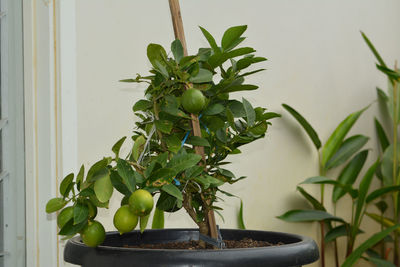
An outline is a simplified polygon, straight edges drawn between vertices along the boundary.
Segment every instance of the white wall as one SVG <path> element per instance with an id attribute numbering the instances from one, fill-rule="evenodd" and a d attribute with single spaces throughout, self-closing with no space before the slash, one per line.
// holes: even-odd
<path id="1" fill-rule="evenodd" d="M 297 124 L 281 107 L 281 103 L 288 103 L 301 112 L 311 122 L 324 142 L 334 128 L 346 115 L 371 103 L 376 99 L 375 86 L 385 87 L 385 79 L 375 68 L 374 59 L 358 32 L 362 29 L 372 40 L 388 64 L 393 64 L 395 59 L 400 59 L 400 37 L 398 33 L 400 1 L 394 0 L 380 1 L 376 0 L 332 1 L 325 0 L 233 1 L 223 0 L 217 1 L 207 0 L 199 1 L 180 1 L 189 53 L 208 45 L 197 26 L 201 25 L 208 29 L 219 41 L 225 28 L 235 25 L 248 24 L 246 44 L 255 48 L 258 55 L 267 57 L 269 61 L 262 65 L 268 69 L 250 80 L 260 86 L 260 90 L 245 95 L 251 102 L 282 114 L 284 118 L 274 121 L 266 138 L 246 147 L 241 155 L 229 158 L 234 163 L 230 168 L 239 175 L 247 175 L 247 179 L 236 184 L 231 188 L 225 188 L 244 199 L 246 224 L 248 228 L 299 233 L 319 239 L 317 227 L 306 224 L 289 224 L 274 218 L 289 209 L 308 207 L 295 191 L 296 185 L 304 179 L 317 174 L 317 156 L 310 141 Z M 67 159 L 69 167 L 93 163 L 104 155 L 109 155 L 113 144 L 122 136 L 131 134 L 135 117 L 131 111 L 132 104 L 143 95 L 143 86 L 118 83 L 119 79 L 134 77 L 136 73 L 146 73 L 150 66 L 146 58 L 146 45 L 151 42 L 159 43 L 168 49 L 173 37 L 173 32 L 167 0 L 147 1 L 133 1 L 85 0 L 76 2 L 74 23 L 76 23 L 76 53 L 70 50 L 76 62 L 76 101 L 77 129 L 68 130 L 68 138 L 76 141 L 76 159 Z M 360 119 L 352 133 L 362 133 L 373 138 L 366 146 L 373 149 L 377 148 L 372 118 L 378 114 L 375 103 Z M 224 212 L 225 223 L 219 220 L 221 227 L 236 227 L 236 213 L 240 202 L 236 199 L 227 199 Z M 167 227 L 194 226 L 187 217 L 181 213 L 167 216 Z M 105 223 L 107 230 L 113 230 L 111 217 L 119 202 L 115 199 L 110 211 L 101 212 L 100 220 Z M 366 219 L 365 229 L 372 232 L 377 230 L 377 226 Z M 346 213 L 349 199 L 342 201 L 338 211 Z M 318 196 L 318 187 L 308 186 L 309 191 Z M 369 163 L 373 161 L 377 154 L 371 153 Z M 67 40 L 60 46 L 69 46 Z M 64 126 L 63 140 L 67 137 Z M 75 139 L 69 135 L 76 134 Z"/>

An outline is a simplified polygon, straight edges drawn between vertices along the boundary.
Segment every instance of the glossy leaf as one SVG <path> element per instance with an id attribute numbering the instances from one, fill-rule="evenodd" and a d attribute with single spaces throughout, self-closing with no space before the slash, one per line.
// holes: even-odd
<path id="1" fill-rule="evenodd" d="M 171 50 L 173 54 L 176 61 L 178 62 L 183 58 L 184 54 L 183 47 L 181 42 L 178 38 L 171 43 Z"/>
<path id="2" fill-rule="evenodd" d="M 68 175 L 62 180 L 62 181 L 60 185 L 60 193 L 63 197 L 67 197 L 72 188 L 71 184 L 72 184 L 74 178 L 74 174 L 72 173 Z"/>
<path id="3" fill-rule="evenodd" d="M 133 108 L 132 108 L 134 112 L 147 110 L 148 108 L 152 107 L 153 103 L 151 101 L 142 99 L 140 100 L 139 100 L 134 104 Z"/>
<path id="4" fill-rule="evenodd" d="M 117 171 L 120 177 L 121 177 L 124 184 L 130 192 L 134 192 L 135 190 L 136 184 L 135 173 L 129 163 L 124 160 L 120 159 L 118 159 L 117 162 Z"/>
<path id="5" fill-rule="evenodd" d="M 46 211 L 47 213 L 51 213 L 59 210 L 63 208 L 63 207 L 69 202 L 63 199 L 65 198 L 53 198 L 49 200 L 46 205 Z"/>
<path id="6" fill-rule="evenodd" d="M 370 248 L 387 236 L 388 234 L 397 229 L 400 227 L 400 225 L 396 225 L 391 227 L 390 227 L 380 232 L 373 235 L 360 245 L 349 255 L 341 266 L 342 267 L 352 267 L 360 258 L 367 249 Z"/>
<path id="7" fill-rule="evenodd" d="M 149 218 L 150 215 L 146 215 L 148 216 L 144 216 L 140 217 L 140 224 L 139 222 L 140 226 L 140 232 L 143 233 L 147 226 Z"/>
<path id="8" fill-rule="evenodd" d="M 385 151 L 386 149 L 390 144 L 389 140 L 380 122 L 375 118 L 374 123 L 375 121 L 375 127 L 378 137 L 379 142 L 381 149 L 381 151 Z"/>
<path id="9" fill-rule="evenodd" d="M 106 168 L 108 164 L 108 160 L 109 159 L 105 158 L 101 160 L 92 165 L 92 166 L 89 170 L 87 176 L 86 181 L 91 182 L 93 182 L 98 179 L 104 176 L 107 171 Z"/>
<path id="10" fill-rule="evenodd" d="M 379 63 L 380 65 L 385 66 L 387 66 L 386 65 L 382 58 L 372 43 L 366 35 L 361 31 L 362 36 L 368 46 L 372 52 Z"/>
<path id="11" fill-rule="evenodd" d="M 247 29 L 247 25 L 241 25 L 243 26 L 238 26 L 232 27 L 226 30 L 222 38 L 221 47 L 226 51 L 233 48 L 237 41 L 246 30 Z"/>
<path id="12" fill-rule="evenodd" d="M 231 86 L 221 91 L 224 93 L 229 93 L 241 91 L 249 91 L 258 89 L 258 86 L 254 85 L 246 84 L 239 84 L 241 85 L 237 85 Z"/>
<path id="13" fill-rule="evenodd" d="M 175 185 L 171 184 L 167 184 L 163 186 L 162 186 L 161 190 L 173 196 L 179 200 L 183 201 L 183 196 L 181 192 Z"/>
<path id="14" fill-rule="evenodd" d="M 78 191 L 80 190 L 81 186 L 82 182 L 83 184 L 84 176 L 84 165 L 82 164 L 80 169 L 76 177 L 76 183 Z"/>
<path id="15" fill-rule="evenodd" d="M 282 104 L 283 107 L 297 120 L 306 132 L 314 144 L 317 150 L 321 147 L 321 142 L 318 136 L 318 135 L 311 125 L 308 122 L 305 118 L 294 109 L 290 106 L 286 104 Z"/>
<path id="16" fill-rule="evenodd" d="M 386 194 L 398 191 L 400 191 L 400 186 L 386 186 L 388 187 L 383 187 L 376 190 L 372 192 L 368 195 L 366 199 L 366 203 L 369 203 Z"/>
<path id="17" fill-rule="evenodd" d="M 112 150 L 116 155 L 117 158 L 119 156 L 119 152 L 121 147 L 126 139 L 126 136 L 124 136 L 113 145 Z"/>
<path id="18" fill-rule="evenodd" d="M 210 147 L 210 144 L 207 139 L 197 136 L 191 136 L 187 139 L 186 143 L 196 146 L 201 146 Z"/>
<path id="19" fill-rule="evenodd" d="M 113 192 L 113 188 L 109 174 L 95 181 L 94 186 L 94 191 L 98 200 L 102 203 L 106 203 L 111 197 Z"/>
<path id="20" fill-rule="evenodd" d="M 235 58 L 236 57 L 246 55 L 255 52 L 255 50 L 253 48 L 249 47 L 241 47 L 243 48 L 238 48 L 225 53 L 220 53 L 212 55 L 209 59 L 208 62 L 212 68 L 215 68 L 221 65 L 229 59 Z"/>
<path id="21" fill-rule="evenodd" d="M 146 142 L 146 140 L 144 136 L 139 136 L 134 142 L 134 144 L 132 150 L 132 155 L 134 160 L 137 161 L 139 157 L 143 150 L 144 145 Z"/>
<path id="22" fill-rule="evenodd" d="M 81 223 L 86 220 L 88 219 L 89 211 L 88 206 L 78 202 L 74 207 L 73 211 L 74 225 Z"/>
<path id="23" fill-rule="evenodd" d="M 200 155 L 189 153 L 191 154 L 178 154 L 173 157 L 169 162 L 166 167 L 173 169 L 174 170 L 176 174 L 189 168 L 195 165 L 201 160 L 201 156 Z"/>
<path id="24" fill-rule="evenodd" d="M 73 220 L 69 220 L 62 228 L 59 232 L 58 234 L 61 235 L 68 236 L 72 236 L 78 233 L 86 226 L 87 222 L 88 221 L 82 221 L 82 222 L 78 224 L 74 224 L 74 222 Z"/>
<path id="25" fill-rule="evenodd" d="M 196 76 L 189 77 L 191 78 L 188 80 L 194 83 L 203 83 L 212 82 L 213 78 L 213 74 L 208 70 L 201 68 L 200 67 L 199 71 Z"/>
<path id="26" fill-rule="evenodd" d="M 356 155 L 344 168 L 341 172 L 337 180 L 340 184 L 345 185 L 349 185 L 349 186 L 353 185 L 357 178 L 362 168 L 363 167 L 368 155 L 368 150 L 363 150 Z M 335 203 L 342 197 L 345 195 L 346 191 L 343 187 L 339 186 L 335 186 L 332 193 L 332 201 Z"/>
<path id="27" fill-rule="evenodd" d="M 319 210 L 326 211 L 325 207 L 316 199 L 302 188 L 302 187 L 297 186 L 297 190 L 303 195 L 314 208 L 314 209 Z"/>
<path id="28" fill-rule="evenodd" d="M 220 50 L 213 36 L 205 29 L 199 26 L 199 27 L 201 30 L 203 34 L 206 38 L 212 49 L 213 49 L 214 53 L 219 53 L 220 51 Z"/>
<path id="29" fill-rule="evenodd" d="M 240 207 L 238 215 L 238 228 L 240 229 L 244 229 L 242 230 L 246 229 L 244 222 L 243 209 L 243 202 L 241 199 L 240 203 Z"/>
<path id="30" fill-rule="evenodd" d="M 164 229 L 164 211 L 161 210 L 157 208 L 156 207 L 154 212 L 152 224 L 152 229 Z"/>
<path id="31" fill-rule="evenodd" d="M 393 149 L 393 145 L 389 145 L 385 151 L 384 152 L 382 157 L 382 161 L 380 166 L 382 175 L 383 175 L 383 182 L 385 186 L 393 185 Z M 399 155 L 400 157 L 400 146 L 398 146 L 398 150 L 397 155 Z"/>
<path id="32" fill-rule="evenodd" d="M 205 115 L 209 116 L 212 115 L 216 115 L 224 111 L 225 109 L 225 107 L 221 104 L 217 103 L 209 106 L 204 110 L 202 114 Z"/>
<path id="33" fill-rule="evenodd" d="M 345 140 L 342 144 L 337 151 L 327 163 L 325 168 L 330 169 L 336 167 L 342 164 L 348 160 L 355 153 L 359 150 L 368 142 L 369 138 L 365 136 L 361 135 L 355 135 Z"/>
<path id="34" fill-rule="evenodd" d="M 126 196 L 128 196 L 132 193 L 124 183 L 120 175 L 116 171 L 112 171 L 110 174 L 111 184 L 112 182 L 113 187 L 121 193 Z"/>
<path id="35" fill-rule="evenodd" d="M 158 69 L 157 62 L 159 62 L 159 64 L 164 61 L 167 57 L 166 51 L 164 49 L 161 45 L 157 44 L 149 44 L 147 48 L 147 56 L 150 62 L 153 66 L 154 68 Z"/>
<path id="36" fill-rule="evenodd" d="M 353 113 L 346 117 L 339 125 L 331 135 L 328 140 L 325 144 L 322 149 L 322 165 L 326 167 L 326 164 L 337 151 L 341 145 L 345 137 L 360 116 L 369 106 L 359 111 Z"/>
<path id="37" fill-rule="evenodd" d="M 322 221 L 336 221 L 343 222 L 343 219 L 340 218 L 332 215 L 324 211 L 318 210 L 291 210 L 282 215 L 277 217 L 278 218 L 285 221 L 290 222 L 303 222 Z"/>
<path id="38" fill-rule="evenodd" d="M 155 123 L 157 130 L 158 130 L 163 133 L 169 134 L 171 131 L 173 127 L 173 122 L 168 120 L 157 120 L 153 122 Z"/>
<path id="39" fill-rule="evenodd" d="M 368 192 L 378 164 L 378 162 L 375 162 L 368 170 L 360 183 L 359 188 L 359 194 L 357 200 L 357 204 L 356 206 L 354 219 L 355 225 L 359 225 L 362 217 L 362 212 L 365 207 L 365 203 Z M 355 231 L 355 229 L 352 230 Z M 355 234 L 352 235 L 355 236 Z"/>
<path id="40" fill-rule="evenodd" d="M 242 101 L 244 109 L 245 109 L 247 122 L 249 126 L 253 126 L 255 121 L 256 115 L 254 109 L 250 103 L 249 101 L 248 101 L 244 98 L 242 98 Z"/>

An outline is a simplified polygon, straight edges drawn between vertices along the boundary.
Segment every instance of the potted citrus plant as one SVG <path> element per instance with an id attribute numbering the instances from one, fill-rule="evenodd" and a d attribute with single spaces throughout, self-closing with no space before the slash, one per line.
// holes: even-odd
<path id="1" fill-rule="evenodd" d="M 254 107 L 247 99 L 235 100 L 231 95 L 241 91 L 250 92 L 259 86 L 245 83 L 245 78 L 264 69 L 248 70 L 250 66 L 265 61 L 264 57 L 254 56 L 255 50 L 250 47 L 238 47 L 244 39 L 243 34 L 248 26 L 235 26 L 225 31 L 219 47 L 209 31 L 200 28 L 211 47 L 198 49 L 198 54 L 187 56 L 181 42 L 177 39 L 171 43 L 171 57 L 159 44 L 150 44 L 147 48 L 147 55 L 152 67 L 149 75 L 123 80 L 123 82 L 143 83 L 147 85 L 144 96 L 133 105 L 133 111 L 138 117 L 132 138 L 133 146 L 128 155 L 120 155 L 120 149 L 127 137 L 121 138 L 112 148 L 113 154 L 98 161 L 85 173 L 83 165 L 75 177 L 73 173 L 65 177 L 60 185 L 60 197 L 51 199 L 45 208 L 48 213 L 59 211 L 57 222 L 60 229 L 59 234 L 69 237 L 78 236 L 70 239 L 65 249 L 65 261 L 84 266 L 119 266 L 128 262 L 132 266 L 190 266 L 199 264 L 203 266 L 265 266 L 266 262 L 275 266 L 298 266 L 315 261 L 318 257 L 318 250 L 313 240 L 295 235 L 260 231 L 238 230 L 218 230 L 213 213 L 221 209 L 218 205 L 219 194 L 232 195 L 221 189 L 222 185 L 233 184 L 246 177 L 237 177 L 226 168 L 228 155 L 241 153 L 240 147 L 264 137 L 272 119 L 280 116 L 262 107 Z M 163 220 L 163 212 L 174 212 L 183 208 L 197 225 L 199 229 L 177 229 L 145 230 L 151 211 L 155 209 L 153 226 Z M 106 209 L 115 189 L 125 196 L 112 221 L 118 232 L 107 233 L 96 217 L 98 207 Z M 248 241 L 258 249 L 248 249 Z M 266 247 L 269 243 L 281 245 Z M 222 249 L 227 246 L 234 249 Z"/>

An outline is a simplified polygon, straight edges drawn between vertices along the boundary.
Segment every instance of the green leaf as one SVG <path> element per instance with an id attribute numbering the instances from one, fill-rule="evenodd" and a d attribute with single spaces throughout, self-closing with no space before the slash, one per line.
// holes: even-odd
<path id="1" fill-rule="evenodd" d="M 334 185 L 338 187 L 341 187 L 344 191 L 349 193 L 352 197 L 352 198 L 356 198 L 358 194 L 357 190 L 354 189 L 350 186 L 352 185 L 346 185 L 342 184 L 337 181 L 326 177 L 321 176 L 317 176 L 315 177 L 311 177 L 307 179 L 301 183 L 299 184 L 330 184 Z"/>
<path id="2" fill-rule="evenodd" d="M 131 194 L 132 193 L 124 183 L 120 175 L 115 171 L 111 171 L 110 177 L 113 187 L 121 193 L 126 196 Z"/>
<path id="3" fill-rule="evenodd" d="M 179 200 L 183 201 L 183 196 L 181 192 L 175 185 L 171 184 L 167 184 L 163 186 L 162 186 L 161 190 L 173 196 Z"/>
<path id="4" fill-rule="evenodd" d="M 151 174 L 147 182 L 149 186 L 158 187 L 163 186 L 163 185 L 171 183 L 173 179 L 176 174 L 176 172 L 174 169 L 168 168 L 161 168 L 151 173 Z"/>
<path id="5" fill-rule="evenodd" d="M 385 151 L 386 149 L 390 144 L 390 143 L 384 129 L 383 128 L 380 122 L 375 118 L 374 123 L 375 121 L 375 127 L 378 137 L 379 143 L 381 147 L 381 151 Z"/>
<path id="6" fill-rule="evenodd" d="M 196 146 L 203 146 L 210 147 L 210 145 L 207 139 L 197 136 L 191 136 L 187 139 L 186 143 Z"/>
<path id="7" fill-rule="evenodd" d="M 196 165 L 188 169 L 186 169 L 185 174 L 186 178 L 188 179 L 199 176 L 204 170 L 204 167 L 202 166 Z"/>
<path id="8" fill-rule="evenodd" d="M 217 103 L 217 104 L 210 105 L 201 113 L 204 115 L 208 116 L 215 115 L 219 114 L 225 110 L 225 107 L 221 104 Z"/>
<path id="9" fill-rule="evenodd" d="M 152 107 L 153 103 L 151 101 L 140 99 L 142 100 L 137 101 L 134 105 L 132 109 L 133 109 L 134 112 L 147 110 L 148 109 Z"/>
<path id="10" fill-rule="evenodd" d="M 176 153 L 180 150 L 181 146 L 181 141 L 177 136 L 173 135 L 169 136 L 164 140 L 166 140 L 166 144 L 168 148 L 169 151 Z"/>
<path id="11" fill-rule="evenodd" d="M 381 267 L 396 267 L 396 265 L 395 265 L 389 261 L 382 259 L 373 257 L 370 257 L 366 258 L 366 259 L 374 264 L 376 265 L 374 266 Z"/>
<path id="12" fill-rule="evenodd" d="M 106 168 L 108 164 L 108 159 L 106 158 L 103 159 L 95 163 L 89 170 L 87 176 L 86 181 L 90 183 L 104 176 L 105 172 L 107 171 Z"/>
<path id="13" fill-rule="evenodd" d="M 176 107 L 167 106 L 163 106 L 160 110 L 170 115 L 177 117 L 190 119 L 190 117 L 186 115 L 186 113 Z"/>
<path id="14" fill-rule="evenodd" d="M 384 66 L 381 66 L 377 64 L 376 66 L 378 70 L 379 70 L 388 76 L 388 77 L 391 81 L 396 80 L 398 81 L 400 78 L 400 74 L 396 71 L 391 69 Z"/>
<path id="15" fill-rule="evenodd" d="M 319 210 L 326 211 L 325 207 L 316 199 L 302 188 L 303 187 L 297 186 L 297 190 L 311 203 L 314 208 L 314 209 Z"/>
<path id="16" fill-rule="evenodd" d="M 160 196 L 157 202 L 156 207 L 161 210 L 168 212 L 174 212 L 182 208 L 182 201 L 181 201 L 165 192 L 161 192 Z"/>
<path id="17" fill-rule="evenodd" d="M 343 219 L 340 218 L 332 215 L 324 211 L 316 210 L 291 210 L 282 215 L 277 217 L 278 218 L 285 221 L 290 222 L 302 222 L 321 221 L 336 221 L 343 222 Z"/>
<path id="18" fill-rule="evenodd" d="M 206 38 L 208 42 L 209 43 L 211 48 L 213 49 L 214 53 L 220 53 L 220 50 L 216 43 L 216 42 L 213 36 L 205 29 L 199 26 L 199 27 L 201 30 L 203 34 Z"/>
<path id="19" fill-rule="evenodd" d="M 51 213 L 59 210 L 63 208 L 63 207 L 69 202 L 63 199 L 65 198 L 53 198 L 49 200 L 46 205 L 46 211 L 47 213 Z"/>
<path id="20" fill-rule="evenodd" d="M 305 118 L 294 109 L 288 105 L 286 104 L 282 104 L 283 107 L 297 120 L 306 132 L 314 144 L 317 150 L 321 147 L 321 142 L 318 136 L 318 135 L 311 125 L 308 122 Z"/>
<path id="21" fill-rule="evenodd" d="M 347 226 L 344 224 L 333 228 L 327 232 L 324 239 L 325 239 L 325 243 L 328 243 L 337 239 L 338 237 L 347 236 Z"/>
<path id="22" fill-rule="evenodd" d="M 383 187 L 376 190 L 372 192 L 368 195 L 366 199 L 366 203 L 369 203 L 382 196 L 388 193 L 399 191 L 400 191 L 400 186 L 386 186 L 388 187 Z"/>
<path id="23" fill-rule="evenodd" d="M 157 120 L 153 122 L 155 123 L 157 130 L 158 130 L 164 133 L 169 134 L 171 131 L 173 126 L 173 122 L 168 120 Z"/>
<path id="24" fill-rule="evenodd" d="M 241 199 L 240 203 L 240 207 L 238 215 L 238 228 L 241 229 L 245 230 L 246 228 L 244 223 L 243 214 L 243 202 Z"/>
<path id="25" fill-rule="evenodd" d="M 59 232 L 58 234 L 61 235 L 68 236 L 72 236 L 78 233 L 86 226 L 87 222 L 88 221 L 84 221 L 78 224 L 74 224 L 74 222 L 73 220 L 69 220 L 62 228 Z"/>
<path id="26" fill-rule="evenodd" d="M 72 186 L 70 186 L 72 183 L 74 178 L 74 174 L 72 173 L 68 175 L 62 180 L 62 181 L 60 185 L 60 193 L 63 197 L 67 197 L 72 188 Z"/>
<path id="27" fill-rule="evenodd" d="M 118 159 L 117 162 L 117 170 L 119 175 L 122 179 L 123 183 L 132 194 L 135 190 L 136 184 L 135 173 L 131 166 L 127 161 L 120 159 Z"/>
<path id="28" fill-rule="evenodd" d="M 213 78 L 213 74 L 208 70 L 201 68 L 200 68 L 198 73 L 194 76 L 190 77 L 189 80 L 190 81 L 194 83 L 203 83 L 212 82 Z"/>
<path id="29" fill-rule="evenodd" d="M 248 67 L 252 64 L 264 61 L 268 60 L 267 59 L 262 57 L 244 57 L 238 61 L 236 66 L 236 70 L 239 71 Z"/>
<path id="30" fill-rule="evenodd" d="M 109 174 L 107 174 L 107 175 L 95 181 L 94 186 L 94 191 L 98 200 L 103 203 L 106 203 L 111 197 L 113 192 L 113 188 Z"/>
<path id="31" fill-rule="evenodd" d="M 144 145 L 146 142 L 146 140 L 144 136 L 139 136 L 134 142 L 132 150 L 132 155 L 134 160 L 137 161 L 142 151 L 143 151 Z"/>
<path id="32" fill-rule="evenodd" d="M 336 152 L 339 148 L 341 145 L 343 140 L 354 124 L 358 119 L 360 116 L 369 106 L 367 106 L 367 107 L 359 111 L 355 112 L 351 114 L 343 120 L 331 135 L 328 140 L 323 147 L 322 152 L 322 165 L 326 167 L 326 164 Z"/>
<path id="33" fill-rule="evenodd" d="M 223 63 L 229 59 L 231 59 L 240 56 L 249 54 L 255 52 L 255 50 L 253 48 L 249 47 L 243 47 L 224 53 L 220 53 L 212 55 L 209 59 L 208 62 L 212 68 L 215 68 L 222 65 Z"/>
<path id="34" fill-rule="evenodd" d="M 345 185 L 349 185 L 349 186 L 353 185 L 357 178 L 362 168 L 363 167 L 368 155 L 368 150 L 363 150 L 356 155 L 344 168 L 341 172 L 337 180 L 340 184 Z M 339 186 L 335 186 L 333 190 L 332 196 L 332 200 L 335 204 L 341 197 L 345 196 L 346 190 L 342 189 L 344 188 Z"/>
<path id="35" fill-rule="evenodd" d="M 226 51 L 233 48 L 235 46 L 234 45 L 241 36 L 246 30 L 247 29 L 247 25 L 240 25 L 242 26 L 238 26 L 232 27 L 226 30 L 222 38 L 221 44 L 222 48 Z"/>
<path id="36" fill-rule="evenodd" d="M 178 62 L 183 58 L 184 54 L 184 52 L 182 44 L 180 40 L 178 38 L 171 43 L 171 50 L 173 54 L 176 61 Z"/>
<path id="37" fill-rule="evenodd" d="M 140 217 L 140 232 L 143 233 L 147 226 L 149 218 L 150 215 L 146 215 L 148 216 L 144 216 Z"/>
<path id="38" fill-rule="evenodd" d="M 388 228 L 380 232 L 375 234 L 360 245 L 348 256 L 344 262 L 341 267 L 352 267 L 359 259 L 365 251 L 373 246 L 384 238 L 390 233 L 395 230 L 400 226 L 399 224 L 396 225 Z"/>
<path id="39" fill-rule="evenodd" d="M 188 154 L 178 154 L 173 157 L 167 165 L 168 168 L 170 168 L 174 170 L 176 174 L 196 165 L 201 159 L 201 156 L 196 154 L 190 153 Z"/>
<path id="40" fill-rule="evenodd" d="M 370 167 L 364 176 L 361 182 L 360 181 L 359 192 L 355 213 L 354 219 L 355 225 L 359 225 L 361 221 L 362 217 L 362 210 L 363 210 L 365 206 L 365 202 L 369 189 L 370 185 L 375 173 L 376 169 L 378 165 L 378 161 L 377 161 Z M 354 229 L 353 229 L 353 233 L 356 230 Z M 355 236 L 355 233 L 352 235 Z"/>
<path id="41" fill-rule="evenodd" d="M 78 191 L 79 191 L 84 178 L 84 165 L 82 164 L 80 169 L 77 175 L 76 179 L 76 183 Z"/>
<path id="42" fill-rule="evenodd" d="M 368 142 L 369 138 L 365 136 L 361 135 L 355 135 L 351 137 L 346 139 L 341 145 L 337 151 L 332 157 L 326 164 L 326 169 L 330 169 L 338 166 L 342 164 L 347 161 L 350 157 L 360 149 Z"/>
<path id="43" fill-rule="evenodd" d="M 159 62 L 160 63 L 165 61 L 163 60 L 167 58 L 167 54 L 163 47 L 161 45 L 152 43 L 148 45 L 147 50 L 147 56 L 150 62 L 153 66 L 154 68 L 158 69 L 157 63 L 155 62 Z"/>
<path id="44" fill-rule="evenodd" d="M 116 155 L 117 158 L 119 156 L 119 152 L 122 145 L 126 139 L 126 136 L 124 136 L 113 145 L 112 150 Z"/>
<path id="45" fill-rule="evenodd" d="M 362 36 L 368 46 L 380 64 L 380 65 L 385 66 L 386 66 L 386 65 L 382 58 L 379 54 L 378 52 L 372 43 L 365 34 L 361 31 Z"/>
<path id="46" fill-rule="evenodd" d="M 161 210 L 157 208 L 155 208 L 155 211 L 153 217 L 152 225 L 152 229 L 164 229 L 164 211 Z"/>
<path id="47" fill-rule="evenodd" d="M 87 221 L 89 213 L 89 211 L 88 206 L 78 202 L 74 207 L 73 214 L 74 225 L 79 224 L 84 221 Z"/>
<path id="48" fill-rule="evenodd" d="M 383 216 L 377 214 L 371 213 L 366 212 L 365 214 L 372 219 L 377 222 L 377 223 L 382 225 L 386 227 L 391 227 L 395 225 L 394 221 L 393 220 Z M 397 229 L 396 232 L 400 233 L 400 229 Z"/>
<path id="49" fill-rule="evenodd" d="M 385 186 L 393 185 L 393 153 L 394 151 L 393 146 L 391 143 L 384 152 L 382 158 L 381 166 L 380 166 L 383 177 L 383 182 Z M 400 146 L 398 146 L 398 150 L 397 155 L 400 155 Z"/>
<path id="50" fill-rule="evenodd" d="M 244 98 L 242 98 L 243 107 L 244 107 L 246 114 L 247 122 L 249 126 L 253 126 L 255 121 L 256 115 L 254 109 L 250 103 Z"/>
<path id="51" fill-rule="evenodd" d="M 229 93 L 241 91 L 249 91 L 258 89 L 258 86 L 254 85 L 246 84 L 239 84 L 241 85 L 236 85 L 228 87 L 227 88 L 222 90 L 221 92 L 224 93 Z"/>

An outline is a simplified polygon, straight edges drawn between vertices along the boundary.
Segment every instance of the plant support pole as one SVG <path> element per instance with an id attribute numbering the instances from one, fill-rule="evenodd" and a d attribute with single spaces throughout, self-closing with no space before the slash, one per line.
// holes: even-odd
<path id="1" fill-rule="evenodd" d="M 180 40 L 182 44 L 184 52 L 184 56 L 188 55 L 186 42 L 184 32 L 182 18 L 180 10 L 179 0 L 169 0 L 169 3 L 171 14 L 173 26 L 175 38 Z M 209 225 L 209 229 L 210 233 L 208 233 L 212 238 L 217 239 L 218 237 L 218 233 L 216 225 L 215 216 L 213 210 L 209 210 L 207 214 L 207 221 Z M 191 114 L 193 132 L 194 136 L 198 136 L 201 137 L 201 130 L 198 116 L 194 114 Z M 204 148 L 201 146 L 195 146 L 195 150 L 196 154 L 201 155 L 203 160 L 204 165 L 205 167 L 205 157 Z"/>

